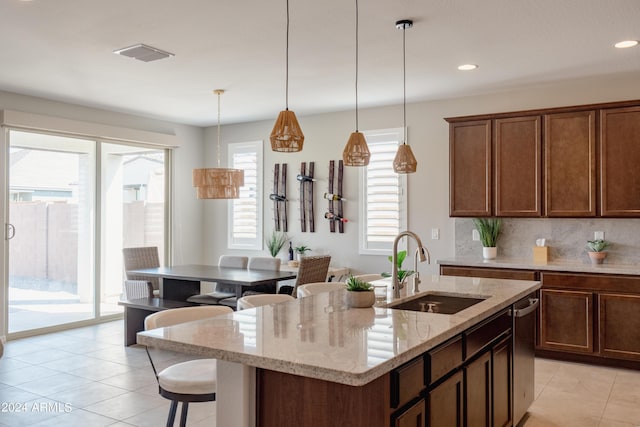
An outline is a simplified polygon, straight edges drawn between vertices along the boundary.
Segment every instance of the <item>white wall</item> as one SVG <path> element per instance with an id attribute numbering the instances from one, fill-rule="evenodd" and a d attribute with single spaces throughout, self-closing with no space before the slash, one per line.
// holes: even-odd
<path id="1" fill-rule="evenodd" d="M 639 73 L 632 73 L 613 77 L 573 80 L 479 96 L 410 104 L 406 107 L 409 140 L 419 164 L 417 173 L 409 176 L 409 228 L 419 234 L 432 256 L 431 267 L 420 266 L 420 272 L 437 273 L 435 260 L 455 256 L 455 221 L 448 216 L 448 125 L 442 118 L 448 117 L 636 99 L 640 99 Z M 332 265 L 346 265 L 358 272 L 379 272 L 388 270 L 389 264 L 384 256 L 358 256 L 358 209 L 353 204 L 357 197 L 357 168 L 345 168 L 345 216 L 351 221 L 345 225 L 345 234 L 329 233 L 327 222 L 321 217 L 327 203 L 320 198 L 327 187 L 328 161 L 340 159 L 344 145 L 354 128 L 354 112 L 343 112 L 298 118 L 305 135 L 304 150 L 299 153 L 275 153 L 270 150 L 268 137 L 274 121 L 268 121 L 226 126 L 222 130 L 222 143 L 228 143 L 261 140 L 265 143 L 264 167 L 265 193 L 264 208 L 265 234 L 273 229 L 272 202 L 267 199 L 272 183 L 273 164 L 287 162 L 289 169 L 288 192 L 295 194 L 298 187 L 295 177 L 302 161 L 316 161 L 316 175 L 320 180 L 316 185 L 316 233 L 300 233 L 296 200 L 289 203 L 289 235 L 295 244 L 304 244 L 318 251 L 329 250 L 333 258 Z M 234 253 L 226 248 L 226 201 L 207 201 L 205 209 L 205 255 L 208 262 L 214 262 L 221 253 Z M 402 126 L 402 106 L 391 106 L 360 111 L 360 131 Z M 216 128 L 208 128 L 205 132 L 205 155 L 210 165 L 215 164 Z M 440 228 L 440 240 L 431 240 L 431 228 Z"/>
<path id="2" fill-rule="evenodd" d="M 200 128 L 126 114 L 68 104 L 27 96 L 0 91 L 0 110 L 5 109 L 50 116 L 152 132 L 177 135 L 176 143 L 179 147 L 174 150 L 174 200 L 175 206 L 173 212 L 173 250 L 172 257 L 174 263 L 202 263 L 201 250 L 203 244 L 202 235 L 202 210 L 191 184 L 191 169 L 202 160 L 202 148 L 203 130 Z M 0 292 L 0 336 L 5 329 L 6 315 L 3 311 L 6 304 L 7 286 L 4 280 L 6 270 L 3 262 L 0 261 L 0 277 L 2 282 L 2 292 Z M 0 177 L 0 188 L 6 188 L 6 178 L 5 161 L 0 161 L 1 172 Z M 0 260 L 5 260 L 3 251 L 7 249 L 6 244 L 0 250 Z M 1 222 L 8 222 L 3 208 Z M 4 156 L 0 156 L 0 160 L 4 160 Z M 7 203 L 3 198 L 3 206 Z"/>

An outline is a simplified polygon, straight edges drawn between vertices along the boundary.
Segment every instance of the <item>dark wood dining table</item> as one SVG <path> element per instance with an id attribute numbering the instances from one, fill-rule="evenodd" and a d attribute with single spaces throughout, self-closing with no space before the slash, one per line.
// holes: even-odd
<path id="1" fill-rule="evenodd" d="M 234 286 L 237 298 L 241 297 L 244 291 L 253 287 L 272 284 L 277 281 L 294 279 L 297 273 L 289 271 L 253 270 L 205 265 L 179 265 L 175 266 L 132 270 L 127 272 L 137 275 L 160 278 L 160 298 L 143 298 L 132 300 L 120 301 L 119 305 L 124 306 L 124 326 L 125 330 L 124 345 L 128 346 L 136 343 L 136 334 L 144 329 L 144 320 L 148 315 L 158 311 L 182 307 L 199 305 L 185 301 L 190 297 L 200 293 L 200 281 L 213 282 L 226 284 Z"/>
<path id="2" fill-rule="evenodd" d="M 160 298 L 178 301 L 184 301 L 189 297 L 200 293 L 200 282 L 215 282 L 219 284 L 234 285 L 236 292 L 236 297 L 241 297 L 243 292 L 249 288 L 284 280 L 295 279 L 296 273 L 288 271 L 256 270 L 191 264 L 193 265 L 178 265 L 174 266 L 132 270 L 128 272 L 135 274 L 161 278 L 160 293 Z"/>

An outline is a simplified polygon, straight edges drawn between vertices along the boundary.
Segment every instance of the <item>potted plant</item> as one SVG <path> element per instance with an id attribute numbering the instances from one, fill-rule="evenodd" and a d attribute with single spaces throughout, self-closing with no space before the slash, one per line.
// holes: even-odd
<path id="1" fill-rule="evenodd" d="M 279 253 L 282 248 L 288 240 L 288 238 L 285 233 L 276 231 L 274 230 L 269 237 L 265 241 L 268 249 L 271 256 L 275 258 Z"/>
<path id="2" fill-rule="evenodd" d="M 373 286 L 369 283 L 352 276 L 350 276 L 346 282 L 346 290 L 347 288 L 346 301 L 348 306 L 354 308 L 365 308 L 373 306 L 375 302 L 375 295 L 373 290 Z"/>
<path id="3" fill-rule="evenodd" d="M 592 264 L 602 264 L 607 255 L 606 249 L 611 246 L 610 242 L 602 239 L 595 240 L 588 240 L 587 245 L 588 254 L 590 258 Z"/>
<path id="4" fill-rule="evenodd" d="M 500 218 L 473 218 L 473 224 L 478 232 L 483 248 L 483 259 L 495 259 L 497 254 L 497 241 L 500 235 L 501 231 L 502 222 Z"/>
<path id="5" fill-rule="evenodd" d="M 402 250 L 397 253 L 397 270 L 398 282 L 402 287 L 407 277 L 416 272 L 412 270 L 406 270 L 402 269 L 402 265 L 407 255 L 407 250 Z M 387 272 L 380 273 L 384 278 L 391 277 L 391 273 Z M 393 263 L 393 257 L 388 255 L 388 260 Z"/>
<path id="6" fill-rule="evenodd" d="M 297 254 L 297 258 L 299 262 L 300 258 L 304 256 L 306 252 L 311 250 L 312 249 L 306 246 L 302 245 L 294 248 Z"/>

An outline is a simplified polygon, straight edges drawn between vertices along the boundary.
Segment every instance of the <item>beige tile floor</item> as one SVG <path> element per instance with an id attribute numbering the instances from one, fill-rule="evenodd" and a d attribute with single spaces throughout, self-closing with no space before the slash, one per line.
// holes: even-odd
<path id="1" fill-rule="evenodd" d="M 94 326 L 13 341 L 6 344 L 5 355 L 0 361 L 0 427 L 27 426 L 95 427 L 102 426 L 164 426 L 170 403 L 158 395 L 155 380 L 145 352 L 141 347 L 123 347 L 123 321 L 117 321 Z M 524 427 L 623 427 L 640 426 L 640 372 L 541 359 L 536 359 L 536 400 L 532 406 Z M 200 403 L 190 405 L 188 425 L 192 427 L 215 426 L 215 403 Z M 183 356 L 167 353 L 155 353 L 154 358 L 161 364 L 170 364 Z"/>

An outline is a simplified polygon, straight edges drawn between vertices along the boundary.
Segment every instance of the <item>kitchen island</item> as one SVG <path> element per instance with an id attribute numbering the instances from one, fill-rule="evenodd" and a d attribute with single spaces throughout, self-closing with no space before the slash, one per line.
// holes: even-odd
<path id="1" fill-rule="evenodd" d="M 423 416 L 425 396 L 430 385 L 445 385 L 458 376 L 455 361 L 467 359 L 465 334 L 488 322 L 499 323 L 511 305 L 540 288 L 539 282 L 434 276 L 423 280 L 418 289 L 408 286 L 403 289 L 401 300 L 392 301 L 389 289 L 386 305 L 412 299 L 429 292 L 453 294 L 484 298 L 481 302 L 452 315 L 401 310 L 380 306 L 367 309 L 348 309 L 344 303 L 344 291 L 325 293 L 286 303 L 252 309 L 210 319 L 138 333 L 138 342 L 148 346 L 218 359 L 217 426 L 335 425 L 338 419 L 345 425 L 368 426 L 409 425 L 402 418 L 404 414 Z M 435 375 L 432 364 L 441 360 L 452 369 Z M 494 338 L 505 338 L 499 334 Z"/>

